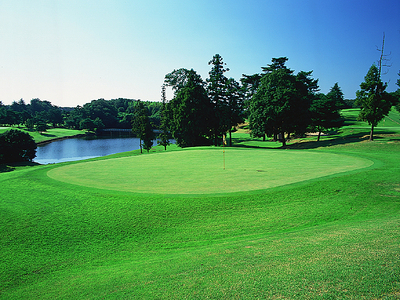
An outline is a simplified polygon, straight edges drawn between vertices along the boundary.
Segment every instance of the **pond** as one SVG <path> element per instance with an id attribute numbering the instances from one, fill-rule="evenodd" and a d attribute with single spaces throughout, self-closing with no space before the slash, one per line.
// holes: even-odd
<path id="1" fill-rule="evenodd" d="M 80 138 L 73 138 L 56 141 L 47 144 L 41 145 L 37 147 L 36 158 L 32 161 L 42 164 L 56 163 L 80 160 L 113 154 L 140 149 L 140 142 L 138 138 L 127 137 L 119 138 L 103 138 L 84 137 Z M 157 145 L 157 141 L 153 141 L 153 145 Z"/>

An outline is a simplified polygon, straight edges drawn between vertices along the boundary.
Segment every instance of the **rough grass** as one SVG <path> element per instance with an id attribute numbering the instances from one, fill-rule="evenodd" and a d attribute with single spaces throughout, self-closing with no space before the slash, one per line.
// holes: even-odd
<path id="1" fill-rule="evenodd" d="M 322 155 L 337 154 L 374 161 L 373 167 L 321 177 L 267 189 L 227 194 L 180 195 L 148 194 L 100 189 L 65 183 L 47 176 L 48 172 L 62 166 L 80 165 L 77 163 L 19 168 L 14 171 L 0 173 L 0 248 L 0 299 L 398 299 L 400 295 L 400 178 L 400 127 L 391 129 L 391 137 L 386 134 L 387 129 L 379 129 L 376 142 L 366 142 L 362 132 L 349 133 L 353 128 L 349 126 L 317 143 L 314 138 L 291 141 L 290 147 L 307 149 Z M 135 155 L 137 151 L 110 156 L 114 158 Z M 260 147 L 269 148 L 269 142 L 260 142 Z M 91 160 L 108 162 L 109 158 Z M 160 154 L 144 155 L 150 157 Z"/>

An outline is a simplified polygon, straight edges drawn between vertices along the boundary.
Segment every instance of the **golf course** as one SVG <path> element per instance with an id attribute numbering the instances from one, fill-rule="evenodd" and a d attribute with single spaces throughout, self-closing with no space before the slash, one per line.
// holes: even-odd
<path id="1" fill-rule="evenodd" d="M 1 166 L 0 175 L 0 230 L 1 234 L 0 299 L 400 299 L 400 114 L 394 110 L 375 128 L 375 141 L 368 141 L 370 126 L 357 120 L 358 109 L 346 109 L 342 113 L 346 120 L 344 127 L 321 137 L 318 143 L 315 135 L 289 140 L 286 148 L 280 148 L 281 143 L 252 138 L 244 126 L 233 134 L 233 146 L 180 148 L 175 145 L 154 147 L 150 152 L 141 154 L 138 150 L 82 161 L 45 165 L 30 164 Z"/>

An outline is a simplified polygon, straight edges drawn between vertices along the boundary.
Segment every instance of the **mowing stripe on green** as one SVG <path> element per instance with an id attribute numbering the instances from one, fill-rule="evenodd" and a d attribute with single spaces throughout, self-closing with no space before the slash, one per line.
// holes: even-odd
<path id="1" fill-rule="evenodd" d="M 96 188 L 132 192 L 168 194 L 199 194 L 235 192 L 265 189 L 343 172 L 350 171 L 371 166 L 374 162 L 363 158 L 330 153 L 307 151 L 239 149 L 228 148 L 225 152 L 225 170 L 224 166 L 222 149 L 208 148 L 187 151 L 171 152 L 78 163 L 54 168 L 47 173 L 49 177 L 60 181 L 78 185 Z"/>

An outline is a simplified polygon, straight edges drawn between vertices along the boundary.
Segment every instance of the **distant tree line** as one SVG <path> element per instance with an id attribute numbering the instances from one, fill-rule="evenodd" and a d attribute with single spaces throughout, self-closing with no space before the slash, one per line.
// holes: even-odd
<path id="1" fill-rule="evenodd" d="M 90 131 L 94 131 L 105 128 L 114 128 L 131 129 L 133 120 L 138 110 L 138 100 L 120 98 L 111 100 L 98 99 L 74 108 L 65 108 L 52 105 L 49 101 L 45 101 L 38 99 L 32 99 L 28 105 L 24 100 L 15 101 L 10 105 L 5 105 L 0 102 L 0 124 L 9 126 L 20 125 L 26 126 L 28 130 L 44 131 L 50 127 L 61 127 L 73 129 L 85 129 Z M 147 109 L 152 126 L 157 127 L 160 125 L 160 113 L 162 105 L 160 102 L 155 102 L 145 101 L 141 104 Z"/>

